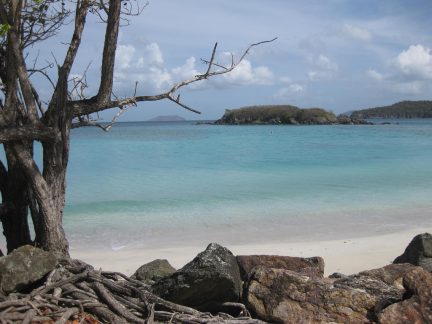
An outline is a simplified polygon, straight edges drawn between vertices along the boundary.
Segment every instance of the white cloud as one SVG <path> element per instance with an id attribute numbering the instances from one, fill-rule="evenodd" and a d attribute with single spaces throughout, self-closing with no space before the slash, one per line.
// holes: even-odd
<path id="1" fill-rule="evenodd" d="M 165 65 L 162 52 L 157 43 L 152 43 L 145 46 L 143 50 L 137 50 L 134 45 L 120 45 L 117 50 L 115 74 L 115 88 L 129 95 L 136 81 L 138 81 L 140 90 L 158 92 L 166 90 L 176 82 L 187 79 L 191 79 L 204 71 L 198 71 L 196 67 L 196 57 L 189 57 L 182 65 L 169 69 Z M 244 59 L 233 71 L 215 79 L 212 83 L 201 82 L 190 85 L 188 89 L 199 89 L 205 86 L 212 85 L 218 87 L 229 85 L 269 85 L 273 84 L 275 78 L 273 73 L 267 66 L 262 66 L 254 67 L 249 60 Z M 231 53 L 222 53 L 218 62 L 223 65 L 231 66 Z"/>
<path id="2" fill-rule="evenodd" d="M 408 49 L 404 50 L 393 60 L 390 66 L 391 70 L 384 73 L 371 69 L 366 71 L 366 75 L 384 89 L 384 90 L 406 95 L 418 95 L 428 93 L 432 88 L 432 51 L 428 48 L 421 45 L 411 45 Z"/>
<path id="3" fill-rule="evenodd" d="M 171 70 L 172 74 L 177 78 L 175 79 L 190 79 L 199 74 L 199 70 L 198 72 L 195 67 L 196 61 L 195 57 L 190 57 L 190 58 L 186 60 L 185 64 L 181 66 L 174 68 Z"/>
<path id="4" fill-rule="evenodd" d="M 129 67 L 130 67 L 130 63 L 135 52 L 135 49 L 133 45 L 120 45 L 117 47 L 116 56 L 116 65 L 121 69 L 125 69 Z"/>
<path id="5" fill-rule="evenodd" d="M 404 75 L 410 78 L 415 79 L 427 79 L 432 80 L 432 54 L 431 49 L 427 48 L 422 45 L 412 45 L 406 50 L 401 52 L 396 59 L 395 64 L 396 69 Z"/>
<path id="6" fill-rule="evenodd" d="M 301 84 L 297 83 L 292 83 L 288 85 L 287 86 L 280 89 L 274 94 L 274 98 L 281 99 L 290 99 L 295 96 L 298 96 L 304 93 L 306 90 L 305 86 Z"/>
<path id="7" fill-rule="evenodd" d="M 382 81 L 384 78 L 384 76 L 380 73 L 375 70 L 371 69 L 367 71 L 366 74 L 368 77 L 376 81 Z"/>
<path id="8" fill-rule="evenodd" d="M 274 75 L 272 71 L 267 67 L 261 66 L 254 68 L 249 60 L 245 59 L 231 72 L 223 75 L 223 80 L 231 84 L 244 85 L 256 84 L 261 85 L 269 85 L 273 84 L 274 79 Z"/>
<path id="9" fill-rule="evenodd" d="M 363 41 L 370 41 L 372 37 L 371 33 L 366 29 L 365 29 L 348 24 L 343 25 L 343 30 L 344 34 L 354 39 L 357 39 Z"/>
<path id="10" fill-rule="evenodd" d="M 324 70 L 332 71 L 336 71 L 338 68 L 337 64 L 333 62 L 327 57 L 321 54 L 320 54 L 315 61 L 315 65 L 320 68 Z"/>
<path id="11" fill-rule="evenodd" d="M 115 86 L 115 91 L 126 92 L 126 95 L 130 95 L 136 81 L 139 83 L 139 88 L 148 91 L 160 91 L 169 86 L 172 82 L 172 77 L 168 70 L 164 67 L 164 63 L 162 53 L 157 43 L 151 43 L 144 47 L 144 49 L 139 52 L 144 54 L 137 56 L 138 52 L 134 46 L 135 45 L 119 45 L 117 49 L 116 58 L 116 62 L 114 78 Z"/>
<path id="12" fill-rule="evenodd" d="M 139 58 L 136 66 L 137 68 L 141 68 L 147 66 L 152 66 L 154 65 L 159 66 L 163 66 L 164 62 L 163 58 L 162 53 L 157 43 L 151 43 L 145 47 L 143 51 L 143 55 Z"/>
<path id="13" fill-rule="evenodd" d="M 307 60 L 312 65 L 313 69 L 308 72 L 308 77 L 310 81 L 315 81 L 328 80 L 333 79 L 339 68 L 338 65 L 329 58 L 322 54 L 317 55 L 308 55 Z"/>

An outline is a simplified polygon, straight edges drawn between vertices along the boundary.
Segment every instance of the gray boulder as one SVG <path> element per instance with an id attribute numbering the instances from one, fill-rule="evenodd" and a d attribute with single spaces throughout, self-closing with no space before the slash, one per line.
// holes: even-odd
<path id="1" fill-rule="evenodd" d="M 220 303 L 227 302 L 235 302 L 239 301 L 241 292 L 241 280 L 238 265 L 234 256 L 229 250 L 213 242 L 202 252 L 197 255 L 193 260 L 171 275 L 161 279 L 155 283 L 152 287 L 154 293 L 166 299 L 176 303 L 192 307 L 202 311 L 218 311 Z"/>
<path id="2" fill-rule="evenodd" d="M 7 294 L 14 291 L 19 291 L 24 289 L 42 278 L 56 267 L 58 261 L 54 254 L 29 245 L 25 245 L 15 250 L 7 256 L 1 257 L 0 260 L 0 290 Z"/>
<path id="3" fill-rule="evenodd" d="M 156 281 L 160 279 L 168 276 L 174 273 L 176 269 L 170 265 L 168 261 L 164 259 L 157 259 L 141 266 L 132 276 L 132 278 L 136 279 L 141 281 L 148 282 Z"/>
<path id="4" fill-rule="evenodd" d="M 419 266 L 432 273 L 432 235 L 428 233 L 424 233 L 416 236 L 413 239 L 409 244 L 402 255 L 396 258 L 392 263 L 409 263 L 414 265 Z"/>

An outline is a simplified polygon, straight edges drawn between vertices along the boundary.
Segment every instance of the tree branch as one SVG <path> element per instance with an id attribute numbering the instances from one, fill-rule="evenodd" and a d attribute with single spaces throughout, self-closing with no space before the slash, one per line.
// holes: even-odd
<path id="1" fill-rule="evenodd" d="M 56 113 L 64 116 L 66 113 L 66 105 L 63 107 L 59 107 L 59 103 L 57 99 L 63 97 L 67 96 L 63 93 L 67 91 L 67 80 L 78 50 L 79 46 L 81 42 L 82 33 L 85 25 L 86 17 L 89 5 L 89 0 L 77 1 L 75 21 L 75 26 L 71 42 L 70 44 L 65 58 L 63 64 L 59 70 L 59 75 L 56 87 L 51 99 L 48 109 L 46 114 L 49 118 Z M 67 118 L 62 118 L 64 123 Z"/>
<path id="2" fill-rule="evenodd" d="M 111 98 L 114 71 L 115 55 L 116 51 L 119 27 L 121 8 L 121 1 L 115 0 L 110 0 L 107 25 L 106 29 L 104 46 L 102 64 L 102 68 L 100 85 L 97 96 L 97 101 L 102 102 L 109 102 Z"/>
<path id="3" fill-rule="evenodd" d="M 59 135 L 55 132 L 53 128 L 45 127 L 39 124 L 38 126 L 34 125 L 27 125 L 15 127 L 8 127 L 0 128 L 0 143 L 3 143 L 15 141 L 31 140 L 48 141 L 53 141 L 57 140 Z"/>
<path id="4" fill-rule="evenodd" d="M 27 109 L 27 114 L 30 121 L 34 123 L 38 120 L 38 116 L 35 102 L 33 96 L 31 83 L 28 77 L 28 73 L 26 69 L 26 64 L 20 47 L 21 41 L 20 42 L 19 27 L 20 25 L 18 21 L 9 16 L 9 20 L 14 22 L 14 23 L 8 33 L 8 47 L 12 55 L 9 56 L 9 59 L 13 59 L 14 62 L 10 62 L 8 59 L 8 64 L 16 64 L 15 69 L 21 86 L 21 90 L 24 98 L 24 102 Z M 10 16 L 15 16 L 13 10 L 10 12 Z M 21 10 L 20 6 L 17 10 Z"/>

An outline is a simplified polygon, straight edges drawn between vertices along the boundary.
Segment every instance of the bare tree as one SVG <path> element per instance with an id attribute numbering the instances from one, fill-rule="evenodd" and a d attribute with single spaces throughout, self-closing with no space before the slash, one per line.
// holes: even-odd
<path id="1" fill-rule="evenodd" d="M 222 66 L 215 61 L 217 43 L 214 47 L 209 60 L 203 60 L 207 65 L 206 70 L 190 79 L 176 83 L 168 90 L 156 95 L 137 95 L 119 99 L 112 96 L 115 57 L 119 30 L 125 3 L 119 0 L 75 0 L 73 34 L 63 61 L 56 66 L 57 72 L 56 81 L 51 80 L 54 89 L 46 109 L 42 105 L 37 89 L 31 82 L 31 75 L 36 71 L 43 73 L 43 69 L 33 69 L 28 67 L 24 50 L 28 45 L 44 40 L 50 34 L 44 34 L 43 29 L 38 29 L 38 23 L 44 25 L 49 8 L 59 5 L 60 1 L 22 0 L 6 0 L 0 2 L 0 21 L 6 34 L 2 60 L 3 71 L 0 75 L 3 86 L 4 101 L 0 107 L 0 141 L 3 145 L 7 154 L 8 170 L 0 163 L 0 189 L 3 201 L 8 201 L 14 206 L 20 206 L 26 210 L 20 212 L 20 222 L 12 221 L 17 229 L 11 230 L 3 223 L 5 233 L 8 240 L 8 250 L 30 241 L 27 220 L 27 207 L 30 207 L 34 225 L 35 237 L 34 243 L 44 249 L 53 251 L 60 256 L 68 256 L 68 244 L 62 224 L 66 188 L 65 180 L 69 156 L 70 134 L 71 128 L 83 126 L 96 126 L 97 122 L 92 117 L 94 113 L 113 108 L 119 109 L 113 122 L 127 109 L 142 101 L 171 100 L 184 109 L 200 113 L 181 101 L 178 91 L 187 85 L 230 72 L 236 68 L 253 47 L 269 41 L 265 41 L 250 45 L 237 61 L 233 59 L 230 65 Z M 87 17 L 91 13 L 97 13 L 106 23 L 105 37 L 98 94 L 90 98 L 82 97 L 74 100 L 71 95 L 68 80 L 79 49 Z M 40 170 L 33 157 L 33 141 L 40 141 L 43 149 L 43 164 Z M 55 33 L 60 27 L 68 12 L 57 9 L 58 17 L 51 20 L 51 27 L 48 33 Z M 19 231 L 20 239 L 9 247 L 10 233 Z M 14 193 L 9 184 L 13 176 L 14 181 L 19 180 L 18 193 Z M 7 213 L 8 204 L 2 203 L 0 210 L 0 215 Z M 32 6 L 39 6 L 34 18 Z M 29 11 L 34 23 L 27 23 Z M 100 126 L 106 129 L 110 127 Z"/>

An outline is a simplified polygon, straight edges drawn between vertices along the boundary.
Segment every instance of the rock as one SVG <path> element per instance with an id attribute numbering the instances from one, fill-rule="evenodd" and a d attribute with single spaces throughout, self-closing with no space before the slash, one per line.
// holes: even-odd
<path id="1" fill-rule="evenodd" d="M 329 278 L 335 279 L 348 278 L 348 276 L 344 274 L 337 272 L 332 273 L 334 274 L 329 275 Z"/>
<path id="2" fill-rule="evenodd" d="M 391 264 L 381 268 L 363 271 L 356 275 L 355 276 L 359 277 L 363 276 L 364 277 L 368 277 L 382 281 L 387 284 L 395 286 L 401 289 L 404 289 L 402 285 L 402 280 L 405 275 L 409 272 L 419 267 L 406 263 L 400 264 Z"/>
<path id="3" fill-rule="evenodd" d="M 378 316 L 379 323 L 385 324 L 422 323 L 432 323 L 432 274 L 421 268 L 417 267 L 405 275 L 403 279 L 403 285 L 407 291 L 406 295 L 407 299 L 389 306 L 379 313 Z"/>
<path id="4" fill-rule="evenodd" d="M 58 261 L 54 254 L 29 245 L 25 245 L 15 250 L 7 256 L 1 257 L 0 260 L 0 290 L 5 293 L 9 293 L 15 291 L 19 291 L 24 289 L 42 278 L 56 267 Z"/>
<path id="5" fill-rule="evenodd" d="M 142 281 L 148 282 L 152 281 L 156 281 L 164 277 L 166 277 L 174 273 L 177 270 L 171 266 L 167 260 L 163 259 L 157 259 L 141 266 L 132 276 L 132 278 Z"/>
<path id="6" fill-rule="evenodd" d="M 405 250 L 403 254 L 395 259 L 392 263 L 409 263 L 414 265 L 419 266 L 432 273 L 432 235 L 428 233 L 423 233 L 425 234 L 420 234 L 414 237 Z"/>
<path id="7" fill-rule="evenodd" d="M 375 313 L 376 309 L 380 310 L 391 302 L 402 300 L 403 291 L 372 278 L 365 277 L 334 280 L 327 278 L 312 278 L 289 270 L 266 268 L 255 268 L 245 289 L 245 298 L 249 307 L 260 319 L 271 322 L 296 323 L 327 323 L 331 322 L 342 323 L 368 323 L 376 319 Z"/>
<path id="8" fill-rule="evenodd" d="M 334 287 L 348 290 L 355 289 L 363 291 L 375 298 L 375 304 L 373 308 L 373 313 L 375 314 L 393 303 L 401 301 L 403 298 L 404 291 L 403 287 L 398 287 L 384 282 L 380 280 L 365 276 L 360 276 L 357 275 L 346 278 L 342 278 L 334 281 Z M 371 312 L 369 315 L 369 317 L 374 319 Z"/>
<path id="9" fill-rule="evenodd" d="M 324 271 L 324 260 L 320 257 L 316 257 L 306 258 L 285 256 L 263 255 L 249 255 L 247 256 L 241 255 L 236 257 L 240 269 L 240 273 L 243 280 L 246 280 L 255 268 L 261 267 L 290 270 L 312 277 L 323 277 Z"/>
<path id="10" fill-rule="evenodd" d="M 373 125 L 373 123 L 359 118 L 353 118 L 347 115 L 342 114 L 337 116 L 337 124 L 346 125 Z"/>
<path id="11" fill-rule="evenodd" d="M 211 243 L 204 251 L 200 253 L 189 263 L 171 275 L 161 279 L 155 283 L 152 287 L 153 292 L 161 297 L 177 303 L 195 308 L 202 311 L 213 311 L 217 310 L 219 304 L 225 302 L 237 302 L 241 294 L 241 280 L 238 266 L 234 255 L 227 249 L 215 243 Z"/>

